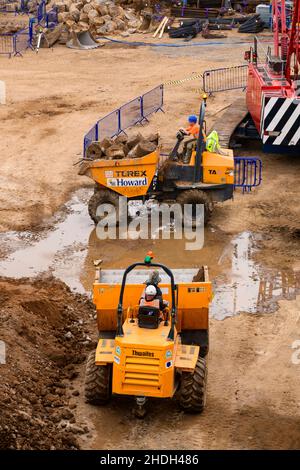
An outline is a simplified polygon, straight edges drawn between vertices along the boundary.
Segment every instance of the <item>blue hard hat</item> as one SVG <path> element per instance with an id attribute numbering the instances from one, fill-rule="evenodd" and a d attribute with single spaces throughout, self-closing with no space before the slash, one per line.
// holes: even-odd
<path id="1" fill-rule="evenodd" d="M 197 116 L 195 115 L 190 115 L 188 118 L 188 122 L 193 123 L 197 123 Z"/>

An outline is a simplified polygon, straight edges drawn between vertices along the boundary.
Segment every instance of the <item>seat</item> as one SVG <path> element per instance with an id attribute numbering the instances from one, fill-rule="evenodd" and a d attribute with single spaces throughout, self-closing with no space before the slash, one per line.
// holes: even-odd
<path id="1" fill-rule="evenodd" d="M 142 298 L 140 304 L 138 312 L 138 326 L 142 328 L 154 329 L 158 328 L 160 321 L 160 316 L 159 301 L 158 299 L 152 300 L 154 301 L 148 302 Z"/>

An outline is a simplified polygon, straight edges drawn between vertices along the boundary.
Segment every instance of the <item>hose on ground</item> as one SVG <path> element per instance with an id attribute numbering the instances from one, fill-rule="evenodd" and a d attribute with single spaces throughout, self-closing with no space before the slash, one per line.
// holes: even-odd
<path id="1" fill-rule="evenodd" d="M 149 43 L 132 41 L 119 40 L 104 36 L 99 36 L 96 40 L 105 40 L 114 43 L 126 45 L 136 47 L 136 46 L 157 47 L 186 47 L 210 46 L 221 45 L 231 45 L 229 44 L 237 45 L 248 44 L 253 42 L 249 41 L 227 42 L 221 41 L 203 42 L 178 44 L 170 43 L 172 44 L 166 43 Z M 265 42 L 271 42 L 269 41 L 262 41 Z"/>

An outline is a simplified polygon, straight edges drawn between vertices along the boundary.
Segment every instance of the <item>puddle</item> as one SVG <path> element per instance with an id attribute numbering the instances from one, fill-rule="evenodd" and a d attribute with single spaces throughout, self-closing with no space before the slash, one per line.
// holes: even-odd
<path id="1" fill-rule="evenodd" d="M 267 269 L 259 265 L 253 261 L 253 255 L 256 250 L 254 236 L 249 232 L 243 232 L 239 236 L 235 237 L 225 249 L 218 262 L 220 264 L 225 263 L 229 259 L 231 263 L 231 269 L 226 273 L 217 277 L 214 281 L 214 298 L 211 307 L 211 316 L 219 320 L 242 313 L 259 314 L 275 312 L 278 308 L 278 300 L 283 299 L 290 300 L 295 299 L 296 295 L 300 293 L 300 271 Z"/>
<path id="2" fill-rule="evenodd" d="M 0 235 L 1 248 L 5 252 L 13 250 L 4 260 L 0 261 L 0 275 L 15 278 L 32 277 L 45 272 L 50 272 L 56 277 L 64 281 L 71 289 L 81 293 L 85 291 L 79 279 L 87 252 L 89 235 L 94 226 L 91 222 L 87 209 L 87 202 L 91 192 L 83 189 L 76 192 L 71 199 L 64 207 L 64 211 L 59 212 L 51 221 L 54 229 L 36 234 L 28 232 L 9 232 Z"/>
<path id="3" fill-rule="evenodd" d="M 30 277 L 49 272 L 66 283 L 74 291 L 84 293 L 90 291 L 93 283 L 95 268 L 93 263 L 94 259 L 103 259 L 102 269 L 124 269 L 134 261 L 144 259 L 145 254 L 151 249 L 155 255 L 155 260 L 174 268 L 196 268 L 206 264 L 209 268 L 209 273 L 214 285 L 214 297 L 211 307 L 211 317 L 220 320 L 245 312 L 252 314 L 272 313 L 278 309 L 277 301 L 281 299 L 294 299 L 300 288 L 300 271 L 286 270 L 268 270 L 254 261 L 255 247 L 254 235 L 249 232 L 243 232 L 231 240 L 226 235 L 211 227 L 205 229 L 205 242 L 202 249 L 193 251 L 185 250 L 186 240 L 162 240 L 159 233 L 156 239 L 144 240 L 99 240 L 88 213 L 87 204 L 91 191 L 86 189 L 81 189 L 75 193 L 69 202 L 47 224 L 52 229 L 45 229 L 38 233 L 24 232 L 8 232 L 0 235 L 1 252 L 5 253 L 6 258 L 0 260 L 0 275 L 15 278 Z M 139 204 L 133 204 L 131 208 L 132 213 L 143 210 Z"/>

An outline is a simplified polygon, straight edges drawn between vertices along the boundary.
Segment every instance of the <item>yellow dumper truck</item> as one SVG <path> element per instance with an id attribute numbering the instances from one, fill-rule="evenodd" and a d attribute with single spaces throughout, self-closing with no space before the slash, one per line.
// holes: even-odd
<path id="1" fill-rule="evenodd" d="M 134 199 L 146 200 L 152 198 L 160 202 L 167 201 L 176 202 L 182 205 L 189 204 L 193 206 L 197 204 L 203 204 L 205 223 L 209 220 L 213 210 L 214 203 L 224 201 L 233 197 L 234 183 L 234 162 L 233 151 L 229 149 L 222 149 L 222 154 L 206 151 L 205 142 L 205 113 L 206 101 L 202 100 L 199 118 L 199 124 L 200 132 L 189 160 L 186 164 L 178 153 L 181 137 L 177 135 L 178 141 L 168 159 L 161 166 L 159 147 L 153 152 L 139 158 L 126 157 L 121 159 L 92 159 L 84 158 L 80 166 L 79 174 L 87 176 L 95 181 L 95 190 L 89 202 L 89 213 L 94 222 L 98 223 L 97 208 L 102 204 L 113 204 L 118 214 L 119 202 L 119 196 L 125 196 L 127 200 Z"/>
<path id="2" fill-rule="evenodd" d="M 105 405 L 110 399 L 112 394 L 132 396 L 136 398 L 137 412 L 143 416 L 146 397 L 165 398 L 176 397 L 181 408 L 187 412 L 201 412 L 205 406 L 206 394 L 207 367 L 206 360 L 209 344 L 209 305 L 212 298 L 212 288 L 206 266 L 199 269 L 170 269 L 164 265 L 152 262 L 152 253 L 149 253 L 143 262 L 137 262 L 131 265 L 125 270 L 97 270 L 93 290 L 93 301 L 96 307 L 99 338 L 96 350 L 91 352 L 87 360 L 85 384 L 85 395 L 88 402 L 97 405 Z M 145 293 L 149 284 L 157 290 L 157 296 L 150 300 Z"/>

